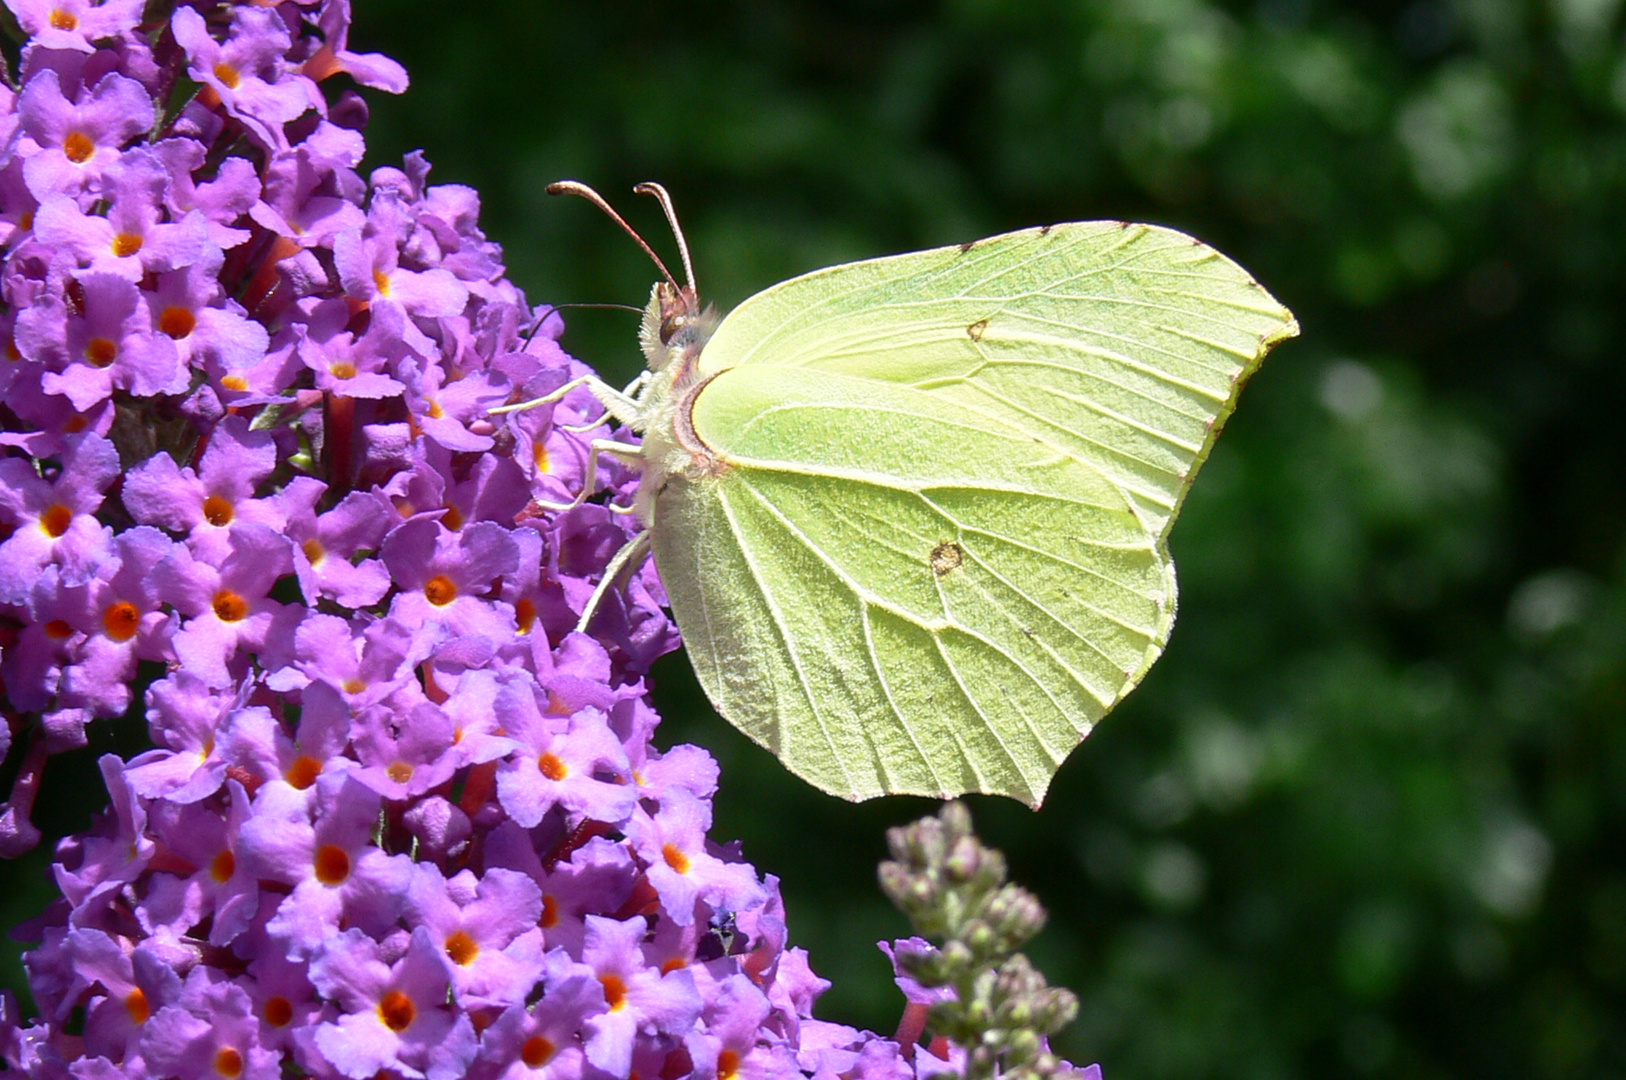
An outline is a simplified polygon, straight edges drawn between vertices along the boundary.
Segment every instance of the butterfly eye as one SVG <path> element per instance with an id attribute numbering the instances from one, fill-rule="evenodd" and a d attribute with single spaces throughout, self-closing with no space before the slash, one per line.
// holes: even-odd
<path id="1" fill-rule="evenodd" d="M 662 317 L 660 332 L 661 339 L 664 344 L 670 344 L 677 335 L 688 325 L 690 320 L 687 312 L 674 312 Z"/>

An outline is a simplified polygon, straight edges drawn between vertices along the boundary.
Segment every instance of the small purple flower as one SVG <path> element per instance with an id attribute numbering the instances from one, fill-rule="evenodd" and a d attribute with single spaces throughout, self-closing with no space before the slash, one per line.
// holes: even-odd
<path id="1" fill-rule="evenodd" d="M 336 1021 L 319 1026 L 314 1037 L 316 1046 L 342 1075 L 362 1080 L 391 1069 L 430 1080 L 455 1080 L 462 1077 L 477 1048 L 477 1038 L 467 1015 L 447 1007 L 446 1000 L 450 979 L 446 960 L 432 942 L 427 928 L 417 929 L 405 954 L 392 964 L 385 959 L 378 943 L 353 927 L 328 940 L 311 966 L 311 979 L 323 994 L 338 1001 L 343 1011 Z"/>
<path id="2" fill-rule="evenodd" d="M 95 43 L 134 29 L 141 20 L 143 0 L 7 0 L 6 5 L 16 16 L 20 25 L 37 47 L 50 50 L 71 50 L 86 53 L 95 51 Z"/>
<path id="3" fill-rule="evenodd" d="M 527 873 L 540 885 L 543 895 L 543 910 L 540 922 L 550 949 L 562 947 L 573 957 L 582 957 L 589 915 L 612 914 L 625 906 L 634 889 L 635 863 L 625 846 L 597 836 L 551 868 L 545 870 L 527 833 L 512 821 L 504 821 L 488 834 L 487 857 L 489 866 L 510 868 Z"/>
<path id="4" fill-rule="evenodd" d="M 694 1066 L 693 1078 L 709 1080 L 731 1080 L 735 1078 L 769 1077 L 786 1073 L 773 1071 L 790 1063 L 777 1045 L 760 1045 L 761 1031 L 772 1010 L 768 999 L 746 975 L 736 974 L 724 980 L 709 997 L 703 1016 L 704 1030 L 695 1030 L 686 1036 L 685 1043 Z"/>
<path id="5" fill-rule="evenodd" d="M 255 1014 L 260 1020 L 259 1043 L 264 1047 L 300 1054 L 302 1040 L 298 1036 L 307 1036 L 327 1012 L 309 978 L 309 965 L 303 961 L 291 960 L 262 937 L 246 944 L 253 947 L 241 950 L 255 958 L 248 964 L 248 974 L 240 981 L 253 1001 Z M 316 1071 L 320 1062 L 307 1060 L 303 1062 L 309 1071 Z"/>
<path id="6" fill-rule="evenodd" d="M 253 367 L 263 359 L 269 346 L 269 336 L 263 325 L 247 317 L 240 304 L 223 294 L 219 278 L 225 255 L 217 248 L 209 247 L 190 265 L 158 275 L 154 286 L 143 293 L 152 313 L 153 325 L 174 342 L 181 363 L 223 374 Z"/>
<path id="7" fill-rule="evenodd" d="M 433 342 L 411 321 L 411 317 L 433 318 L 461 314 L 468 301 L 468 290 L 451 272 L 437 267 L 419 272 L 400 266 L 399 249 L 404 215 L 396 202 L 375 196 L 366 231 L 351 229 L 338 234 L 334 242 L 334 260 L 347 295 L 375 306 L 396 307 L 409 318 L 405 324 L 407 344 L 420 356 L 432 357 L 437 353 Z"/>
<path id="8" fill-rule="evenodd" d="M 367 218 L 359 205 L 363 186 L 352 170 L 361 160 L 363 145 L 357 133 L 324 124 L 303 142 L 275 155 L 266 170 L 260 200 L 248 210 L 252 219 L 266 230 L 293 243 L 297 249 L 331 247 L 336 234 L 349 229 L 361 229 Z"/>
<path id="9" fill-rule="evenodd" d="M 284 57 L 291 43 L 285 26 L 276 11 L 250 6 L 232 10 L 232 24 L 224 44 L 214 41 L 202 16 L 189 7 L 177 8 L 171 23 L 176 41 L 188 55 L 190 76 L 213 91 L 223 107 L 268 149 L 276 150 L 288 144 L 282 127 L 312 108 L 322 110 L 326 107 L 311 81 L 285 72 Z"/>
<path id="10" fill-rule="evenodd" d="M 182 1077 L 227 1077 L 233 1080 L 277 1080 L 281 1075 L 280 1056 L 259 1044 L 259 1025 L 253 1012 L 251 999 L 244 989 L 231 983 L 205 983 L 189 984 L 181 1000 L 158 1011 L 148 1024 L 142 1040 L 143 1057 L 155 1074 Z"/>
<path id="11" fill-rule="evenodd" d="M 0 523 L 13 530 L 0 547 L 0 603 L 20 604 L 26 600 L 42 568 L 55 562 L 61 569 L 60 585 L 75 586 L 88 582 L 113 553 L 112 533 L 94 517 L 103 501 L 103 493 L 120 472 L 117 450 L 110 442 L 92 433 L 74 441 L 63 457 L 61 470 L 52 481 L 40 478 L 21 458 L 0 458 Z"/>
<path id="12" fill-rule="evenodd" d="M 720 910 L 738 911 L 761 905 L 765 896 L 749 864 L 723 861 L 708 850 L 706 837 L 711 821 L 710 806 L 680 787 L 669 790 L 657 813 L 651 815 L 639 809 L 628 824 L 626 832 L 640 858 L 648 864 L 647 874 L 669 916 L 681 927 L 693 921 L 696 903 L 701 900 Z"/>
<path id="13" fill-rule="evenodd" d="M 605 1010 L 604 992 L 590 967 L 574 962 L 556 950 L 548 958 L 544 997 L 529 1008 L 522 1004 L 508 1007 L 482 1035 L 480 1054 L 474 1075 L 499 1080 L 581 1080 L 585 1062 L 580 1033 L 586 1018 Z"/>
<path id="14" fill-rule="evenodd" d="M 587 707 L 568 717 L 544 715 L 537 701 L 535 684 L 528 681 L 505 683 L 495 707 L 505 732 L 520 744 L 520 750 L 502 764 L 498 774 L 498 797 L 507 813 L 522 827 L 534 827 L 556 805 L 564 810 L 571 827 L 585 820 L 623 822 L 631 815 L 638 792 L 628 781 L 629 766 L 620 742 L 609 729 L 602 711 Z"/>
<path id="15" fill-rule="evenodd" d="M 296 731 L 292 733 L 265 708 L 244 709 L 234 716 L 232 725 L 221 734 L 221 757 L 238 773 L 256 786 L 276 780 L 299 792 L 306 792 L 322 778 L 352 771 L 356 763 L 342 753 L 348 743 L 350 712 L 336 690 L 324 684 L 312 684 L 303 694 L 303 705 Z"/>
<path id="16" fill-rule="evenodd" d="M 177 546 L 153 571 L 161 596 L 185 618 L 173 640 L 175 651 L 185 667 L 212 686 L 229 686 L 245 652 L 260 654 L 261 663 L 270 670 L 284 665 L 292 655 L 294 633 L 304 611 L 269 598 L 275 581 L 292 570 L 291 544 L 285 537 L 266 526 L 252 523 L 236 525 L 228 534 L 219 566 L 199 558 L 184 546 Z"/>
<path id="17" fill-rule="evenodd" d="M 133 1056 L 138 1049 L 150 1017 L 183 995 L 181 977 L 151 947 L 140 943 L 127 950 L 124 942 L 96 928 L 70 929 L 64 942 L 77 982 L 85 988 L 63 996 L 70 1006 L 84 991 L 89 997 L 84 1023 L 84 1045 L 92 1053 L 117 1061 Z"/>
<path id="18" fill-rule="evenodd" d="M 107 74 L 76 103 L 66 98 L 58 73 L 47 67 L 29 79 L 16 104 L 23 131 L 38 150 L 21 149 L 25 159 L 24 172 L 29 189 L 41 202 L 55 194 L 76 196 L 83 192 L 100 192 L 103 174 L 120 158 L 123 146 L 150 130 L 156 118 L 152 99 L 139 82 L 117 74 Z"/>
<path id="19" fill-rule="evenodd" d="M 184 862 L 173 871 L 156 873 L 141 914 L 149 928 L 161 925 L 180 935 L 209 920 L 209 944 L 224 947 L 249 928 L 258 911 L 260 894 L 257 880 L 235 853 L 241 828 L 250 813 L 248 795 L 235 780 L 227 783 L 227 813 L 223 816 L 211 806 L 165 802 L 150 820 L 166 854 Z M 191 874 L 181 873 L 190 866 Z"/>
<path id="20" fill-rule="evenodd" d="M 285 532 L 294 542 L 294 565 L 306 603 L 314 606 L 325 597 L 348 609 L 366 608 L 382 599 L 391 585 L 386 569 L 378 559 L 357 557 L 377 548 L 390 522 L 388 504 L 371 492 L 352 492 L 333 508 L 317 516 L 313 503 L 283 501 L 290 513 Z"/>
<path id="21" fill-rule="evenodd" d="M 293 886 L 267 927 L 270 934 L 285 941 L 289 955 L 314 956 L 343 924 L 368 933 L 386 933 L 401 911 L 412 866 L 406 855 L 388 855 L 370 843 L 381 801 L 373 791 L 341 773 L 322 775 L 308 793 L 276 780 L 263 786 L 254 799 L 253 813 L 242 829 L 238 854 L 260 878 Z"/>
<path id="22" fill-rule="evenodd" d="M 588 915 L 582 961 L 593 970 L 602 987 L 607 1011 L 589 1018 L 585 1026 L 587 1061 L 619 1077 L 627 1077 L 631 1068 L 635 1039 L 656 1035 L 680 1036 L 694 1026 L 704 1006 L 688 968 L 663 973 L 645 966 L 639 946 L 647 926 L 640 917 L 624 921 Z"/>
<path id="23" fill-rule="evenodd" d="M 490 869 L 480 879 L 467 869 L 447 879 L 434 864 L 416 864 L 408 894 L 407 915 L 409 924 L 426 929 L 447 959 L 456 1002 L 468 1009 L 522 1005 L 543 972 L 543 931 L 536 925 L 542 911 L 541 891 L 532 879 L 514 870 Z"/>
<path id="24" fill-rule="evenodd" d="M 341 698 L 338 706 L 347 710 L 359 710 L 400 694 L 410 703 L 422 699 L 415 676 L 416 667 L 430 656 L 439 634 L 437 627 L 421 625 L 412 630 L 392 618 L 370 622 L 359 633 L 346 621 L 335 616 L 314 613 L 306 617 L 295 634 L 295 655 L 291 665 L 271 674 L 269 682 L 273 689 L 288 690 L 322 681 Z"/>
<path id="25" fill-rule="evenodd" d="M 207 220 L 198 211 L 189 211 L 176 222 L 164 224 L 165 209 L 160 201 L 169 181 L 165 164 L 149 150 L 137 149 L 126 152 L 103 176 L 103 198 L 109 202 L 106 217 L 82 213 L 76 200 L 67 194 L 43 198 L 34 224 L 37 239 L 55 250 L 71 252 L 88 272 L 114 274 L 138 283 L 147 273 L 168 271 L 187 266 L 209 256 L 212 247 Z"/>
<path id="26" fill-rule="evenodd" d="M 408 86 L 408 74 L 401 65 L 378 53 L 358 54 L 347 49 L 351 15 L 349 0 L 329 0 L 322 8 L 318 21 L 323 43 L 318 52 L 302 64 L 301 73 L 318 82 L 337 72 L 348 73 L 358 84 L 395 94 L 404 93 Z"/>
<path id="27" fill-rule="evenodd" d="M 252 523 L 280 531 L 286 524 L 286 516 L 276 502 L 254 499 L 254 491 L 276 466 L 277 452 L 268 433 L 251 431 L 242 417 L 228 417 L 214 430 L 196 469 L 179 467 L 168 454 L 158 454 L 130 472 L 124 483 L 123 501 L 137 521 L 186 534 L 194 553 L 209 559 L 224 559 L 232 527 Z"/>
<path id="28" fill-rule="evenodd" d="M 261 181 L 252 162 L 241 157 L 228 157 L 219 162 L 213 179 L 201 180 L 194 175 L 203 170 L 208 158 L 208 148 L 198 140 L 190 138 L 169 138 L 152 145 L 151 152 L 163 163 L 168 179 L 163 198 L 172 220 L 178 220 L 197 210 L 207 220 L 210 239 L 221 249 L 233 248 L 249 240 L 253 234 L 248 229 L 236 227 L 257 203 L 262 191 Z"/>
<path id="29" fill-rule="evenodd" d="M 406 389 L 404 384 L 389 374 L 405 351 L 402 341 L 404 330 L 403 317 L 399 311 L 386 308 L 371 313 L 365 333 L 358 335 L 351 330 L 352 314 L 346 301 L 334 298 L 315 305 L 307 322 L 295 325 L 296 351 L 302 363 L 314 373 L 316 388 L 353 398 L 374 399 L 400 397 Z"/>
<path id="30" fill-rule="evenodd" d="M 77 411 L 86 411 L 120 390 L 141 396 L 181 393 L 190 380 L 171 338 L 156 333 L 149 310 L 135 284 L 113 273 L 90 272 L 77 282 L 83 315 L 72 314 L 67 304 L 56 298 L 25 311 L 18 320 L 18 346 L 29 359 L 61 366 L 61 370 L 46 370 L 40 382 L 45 393 L 64 395 Z"/>
<path id="31" fill-rule="evenodd" d="M 479 635 L 494 641 L 506 640 L 514 629 L 513 614 L 482 599 L 500 576 L 513 572 L 517 565 L 517 548 L 507 530 L 493 522 L 476 522 L 454 533 L 430 518 L 417 518 L 397 528 L 385 538 L 380 554 L 399 590 L 392 603 L 389 615 L 407 626 L 439 621 L 452 636 Z"/>
<path id="32" fill-rule="evenodd" d="M 153 685 L 148 692 L 150 727 L 159 747 L 133 758 L 126 766 L 125 781 L 138 796 L 187 806 L 213 794 L 224 782 L 228 763 L 221 751 L 224 744 L 219 739 L 223 729 L 229 729 L 240 704 L 237 693 L 211 686 L 194 671 L 183 668 Z"/>
<path id="33" fill-rule="evenodd" d="M 75 602 L 77 610 L 68 621 L 87 636 L 63 674 L 61 688 L 64 701 L 90 709 L 96 716 L 118 716 L 129 706 L 138 660 L 165 661 L 174 657 L 168 646 L 173 622 L 154 590 L 150 572 L 173 548 L 173 542 L 158 530 L 140 526 L 119 533 L 114 540 L 112 558 L 103 564 L 97 576 L 81 587 L 66 590 L 65 597 Z"/>

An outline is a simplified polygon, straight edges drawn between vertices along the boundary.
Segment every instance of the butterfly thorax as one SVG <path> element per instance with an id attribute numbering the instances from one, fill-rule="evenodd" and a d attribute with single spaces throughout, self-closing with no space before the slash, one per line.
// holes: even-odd
<path id="1" fill-rule="evenodd" d="M 636 501 L 639 517 L 647 524 L 651 522 L 654 500 L 671 474 L 697 468 L 703 472 L 713 470 L 716 461 L 693 431 L 687 417 L 695 393 L 701 384 L 696 375 L 700 355 L 720 319 L 711 307 L 702 308 L 692 287 L 675 288 L 667 282 L 658 282 L 646 307 L 639 338 L 652 374 L 639 395 L 639 417 L 634 426 L 643 437 L 644 471 Z"/>

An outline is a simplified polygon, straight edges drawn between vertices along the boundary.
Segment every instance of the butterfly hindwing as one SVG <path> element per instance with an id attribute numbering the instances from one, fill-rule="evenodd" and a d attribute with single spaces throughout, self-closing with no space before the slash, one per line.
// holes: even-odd
<path id="1" fill-rule="evenodd" d="M 1089 465 L 988 414 L 910 386 L 810 368 L 749 365 L 720 374 L 698 394 L 690 420 L 722 464 L 708 473 L 673 475 L 656 501 L 654 552 L 699 679 L 722 713 L 811 782 L 850 799 L 901 791 L 945 797 L 966 791 L 998 791 L 1037 805 L 1058 765 L 1101 715 L 1138 680 L 1166 640 L 1173 609 L 1173 573 L 1143 521 L 1116 483 Z"/>

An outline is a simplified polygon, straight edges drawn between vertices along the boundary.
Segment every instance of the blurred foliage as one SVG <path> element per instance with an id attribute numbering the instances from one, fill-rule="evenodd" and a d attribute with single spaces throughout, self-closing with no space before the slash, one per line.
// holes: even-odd
<path id="1" fill-rule="evenodd" d="M 643 303 L 654 274 L 632 244 L 584 203 L 545 199 L 543 184 L 568 175 L 596 185 L 669 252 L 655 205 L 625 193 L 636 180 L 660 179 L 678 200 L 703 292 L 724 307 L 798 271 L 1045 222 L 1108 217 L 1161 222 L 1191 231 L 1235 257 L 1298 313 L 1305 335 L 1273 355 L 1245 397 L 1173 533 L 1184 595 L 1172 646 L 1142 688 L 1073 755 L 1038 815 L 1011 803 L 973 799 L 981 832 L 1054 915 L 1030 952 L 1050 978 L 1080 991 L 1081 1016 L 1060 1047 L 1117 1080 L 1159 1077 L 1618 1076 L 1626 1071 L 1626 618 L 1622 331 L 1626 305 L 1626 19 L 1619 0 L 1403 0 L 1360 5 L 1309 0 L 710 0 L 583 3 L 369 0 L 358 5 L 352 48 L 382 50 L 407 64 L 415 85 L 401 100 L 373 94 L 372 163 L 423 147 L 439 181 L 478 187 L 485 221 L 532 300 Z M 668 740 L 703 742 L 725 765 L 715 835 L 744 838 L 746 856 L 783 880 L 793 937 L 833 983 L 820 1015 L 889 1031 L 901 1006 L 874 941 L 908 932 L 874 886 L 885 829 L 931 810 L 919 799 L 851 806 L 812 792 L 709 713 L 677 656 L 655 672 Z M 631 315 L 577 311 L 565 344 L 613 378 L 629 378 L 639 363 Z"/>
<path id="2" fill-rule="evenodd" d="M 475 185 L 517 279 L 535 300 L 644 302 L 653 272 L 634 247 L 587 205 L 544 198 L 543 184 L 568 175 L 598 186 L 669 252 L 656 207 L 627 193 L 634 181 L 659 178 L 678 200 L 703 292 L 725 308 L 781 278 L 830 263 L 963 240 L 1039 222 L 1108 217 L 1156 221 L 1192 231 L 1235 257 L 1298 313 L 1305 335 L 1273 355 L 1249 391 L 1173 532 L 1184 602 L 1170 649 L 1143 687 L 1073 755 L 1040 814 L 994 800 L 975 801 L 982 832 L 1055 915 L 1032 951 L 1038 966 L 1082 995 L 1082 1014 L 1062 1047 L 1117 1080 L 1158 1077 L 1617 1076 L 1626 1070 L 1626 585 L 1622 575 L 1626 305 L 1626 23 L 1619 0 L 1405 0 L 1358 5 L 1302 0 L 879 0 L 435 4 L 420 0 L 362 3 L 354 40 L 406 62 L 416 83 L 402 100 L 373 100 L 375 162 L 424 147 L 440 181 Z M 848 806 L 808 790 L 706 711 L 677 656 L 656 671 L 668 738 L 704 742 L 725 764 L 716 835 L 744 837 L 746 855 L 783 879 L 793 936 L 834 983 L 820 1014 L 889 1031 L 900 1005 L 873 941 L 906 932 L 873 885 L 884 829 L 930 810 L 916 799 Z M 636 370 L 633 318 L 612 312 L 573 312 L 567 346 L 615 378 Z"/>

